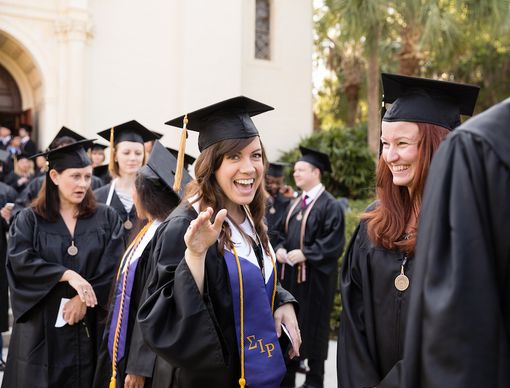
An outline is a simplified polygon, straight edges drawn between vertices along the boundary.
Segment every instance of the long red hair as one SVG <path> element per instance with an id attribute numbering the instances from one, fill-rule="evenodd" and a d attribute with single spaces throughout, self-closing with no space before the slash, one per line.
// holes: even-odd
<path id="1" fill-rule="evenodd" d="M 405 239 L 401 239 L 406 231 L 406 227 L 414 214 L 418 223 L 424 188 L 433 155 L 449 131 L 442 127 L 427 123 L 416 123 L 419 129 L 420 137 L 417 145 L 418 149 L 418 157 L 417 166 L 411 189 L 411 196 L 407 187 L 394 185 L 392 173 L 381 155 L 379 159 L 376 172 L 376 192 L 378 203 L 375 208 L 362 214 L 361 219 L 367 220 L 368 235 L 372 242 L 387 249 L 398 249 L 411 254 L 414 253 L 416 242 L 416 234 L 411 234 Z"/>

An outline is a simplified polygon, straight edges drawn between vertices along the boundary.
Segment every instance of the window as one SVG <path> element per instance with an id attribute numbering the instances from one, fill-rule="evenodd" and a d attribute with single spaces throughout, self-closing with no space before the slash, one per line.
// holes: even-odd
<path id="1" fill-rule="evenodd" d="M 255 58 L 260 59 L 267 60 L 271 60 L 270 29 L 270 0 L 256 0 L 256 11 L 255 34 Z"/>

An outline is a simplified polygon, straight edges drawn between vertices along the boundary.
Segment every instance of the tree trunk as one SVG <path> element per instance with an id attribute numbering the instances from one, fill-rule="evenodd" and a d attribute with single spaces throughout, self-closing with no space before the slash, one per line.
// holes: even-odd
<path id="1" fill-rule="evenodd" d="M 348 127 L 354 127 L 356 120 L 358 111 L 359 97 L 359 89 L 360 89 L 359 85 L 350 85 L 345 88 L 344 91 L 346 95 L 347 103 L 347 123 L 346 121 Z"/>
<path id="2" fill-rule="evenodd" d="M 369 147 L 374 154 L 377 155 L 379 151 L 380 137 L 380 126 L 381 122 L 380 111 L 380 69 L 378 53 L 379 39 L 379 33 L 378 33 L 370 39 L 370 46 L 367 46 L 368 51 L 367 74 L 368 102 L 368 143 Z"/>
<path id="3" fill-rule="evenodd" d="M 418 48 L 419 31 L 413 27 L 415 22 L 409 22 L 407 26 L 403 28 L 401 35 L 402 43 L 402 49 L 399 54 L 399 74 L 411 76 L 416 75 L 418 71 L 420 62 L 420 54 Z"/>

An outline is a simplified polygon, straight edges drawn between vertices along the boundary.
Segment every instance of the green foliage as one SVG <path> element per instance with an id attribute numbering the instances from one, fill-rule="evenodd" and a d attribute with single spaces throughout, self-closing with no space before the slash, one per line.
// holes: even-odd
<path id="1" fill-rule="evenodd" d="M 351 128 L 337 128 L 314 133 L 301 141 L 299 145 L 319 150 L 329 155 L 333 172 L 324 174 L 322 181 L 328 191 L 337 197 L 360 198 L 366 198 L 373 195 L 374 170 L 375 164 L 371 153 L 366 143 L 366 125 L 361 125 Z M 285 153 L 280 159 L 292 165 L 300 156 L 299 147 Z M 292 171 L 288 171 L 287 182 L 293 182 Z"/>
<path id="2" fill-rule="evenodd" d="M 359 217 L 373 200 L 373 197 L 368 199 L 358 200 L 349 200 L 349 208 L 345 215 L 345 229 L 346 245 L 345 250 L 346 250 L 353 233 L 359 222 Z M 331 332 L 330 337 L 335 339 L 338 333 L 340 313 L 342 309 L 339 289 L 335 296 L 334 307 L 330 319 L 330 328 Z M 339 274 L 343 259 L 339 260 Z"/>

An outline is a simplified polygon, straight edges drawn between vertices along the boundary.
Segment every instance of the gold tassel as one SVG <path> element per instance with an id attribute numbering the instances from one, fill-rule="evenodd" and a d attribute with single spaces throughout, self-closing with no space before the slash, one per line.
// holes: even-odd
<path id="1" fill-rule="evenodd" d="M 115 173 L 115 165 L 114 156 L 115 152 L 114 139 L 114 127 L 112 127 L 110 131 L 110 141 L 109 162 L 108 169 L 113 178 L 115 176 L 114 171 Z"/>
<path id="2" fill-rule="evenodd" d="M 181 188 L 181 182 L 183 174 L 186 143 L 187 133 L 187 129 L 186 129 L 188 121 L 187 115 L 185 115 L 183 121 L 183 130 L 181 135 L 178 152 L 177 163 L 173 188 L 174 193 L 178 193 Z"/>

